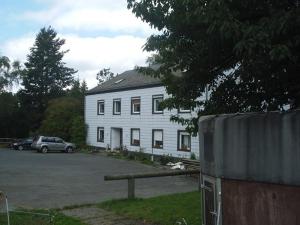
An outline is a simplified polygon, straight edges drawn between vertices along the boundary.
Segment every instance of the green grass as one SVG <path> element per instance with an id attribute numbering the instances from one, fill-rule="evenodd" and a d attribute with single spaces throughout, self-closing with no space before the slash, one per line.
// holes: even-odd
<path id="1" fill-rule="evenodd" d="M 109 201 L 99 204 L 99 207 L 112 211 L 118 214 L 123 215 L 127 217 L 135 219 L 139 219 L 163 225 L 173 225 L 179 220 L 183 218 L 185 219 L 188 225 L 201 225 L 201 196 L 199 192 L 191 192 L 185 193 L 161 196 L 147 199 L 121 200 L 115 200 Z"/>
<path id="2" fill-rule="evenodd" d="M 13 212 L 10 213 L 10 225 L 86 225 L 86 224 L 77 219 L 63 215 L 63 214 L 56 211 L 51 211 L 50 214 L 52 218 L 52 223 L 50 223 L 50 218 L 49 216 L 37 215 L 29 214 L 25 213 Z M 0 213 L 0 224 L 3 225 L 7 224 L 7 215 L 2 213 Z M 39 210 L 35 210 L 34 213 L 40 213 L 49 214 L 49 211 Z"/>

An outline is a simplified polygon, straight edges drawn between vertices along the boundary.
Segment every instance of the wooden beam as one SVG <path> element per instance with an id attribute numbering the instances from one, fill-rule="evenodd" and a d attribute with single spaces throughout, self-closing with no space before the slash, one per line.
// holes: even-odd
<path id="1" fill-rule="evenodd" d="M 184 170 L 182 171 L 173 171 L 154 173 L 149 173 L 137 174 L 119 175 L 110 175 L 104 176 L 104 180 L 106 181 L 119 180 L 133 179 L 146 178 L 155 177 L 172 176 L 185 175 L 196 174 L 200 174 L 200 170 Z"/>

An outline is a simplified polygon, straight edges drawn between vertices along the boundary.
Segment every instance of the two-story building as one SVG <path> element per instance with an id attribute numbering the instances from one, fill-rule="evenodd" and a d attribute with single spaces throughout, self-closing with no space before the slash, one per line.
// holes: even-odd
<path id="1" fill-rule="evenodd" d="M 193 113 L 188 109 L 168 110 L 162 109 L 160 103 L 168 96 L 165 88 L 159 79 L 143 75 L 134 70 L 130 70 L 119 75 L 88 91 L 85 100 L 85 122 L 87 125 L 87 144 L 96 147 L 114 149 L 125 148 L 130 151 L 142 151 L 146 153 L 157 155 L 170 155 L 176 157 L 182 157 L 189 158 L 192 152 L 198 157 L 199 153 L 199 144 L 198 137 L 194 137 L 185 131 L 185 127 L 177 123 L 170 121 L 170 115 L 180 114 L 180 116 L 187 118 L 191 117 Z"/>

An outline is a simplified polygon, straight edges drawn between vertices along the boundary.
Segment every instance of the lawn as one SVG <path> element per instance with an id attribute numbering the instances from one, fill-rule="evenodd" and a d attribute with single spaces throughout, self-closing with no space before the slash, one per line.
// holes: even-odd
<path id="1" fill-rule="evenodd" d="M 52 222 L 50 224 L 50 218 L 49 216 L 39 215 L 35 215 L 28 213 L 21 213 L 11 212 L 10 215 L 10 225 L 87 225 L 83 223 L 80 220 L 66 216 L 61 213 L 55 211 L 51 211 L 50 214 L 52 218 Z M 6 214 L 0 213 L 0 224 L 2 225 L 6 225 L 7 223 L 7 216 Z M 42 211 L 38 210 L 40 211 L 34 211 L 34 213 L 50 213 L 47 211 Z"/>
<path id="2" fill-rule="evenodd" d="M 182 221 L 182 217 L 186 221 L 188 225 L 201 225 L 201 197 L 200 192 L 190 192 L 188 193 L 182 193 L 178 194 L 168 195 L 145 199 L 123 200 L 115 200 L 109 201 L 99 204 L 99 207 L 109 210 L 113 211 L 118 214 L 123 215 L 127 217 L 135 219 L 139 219 L 151 222 L 156 224 L 167 225 L 172 225 L 176 224 L 176 221 Z"/>

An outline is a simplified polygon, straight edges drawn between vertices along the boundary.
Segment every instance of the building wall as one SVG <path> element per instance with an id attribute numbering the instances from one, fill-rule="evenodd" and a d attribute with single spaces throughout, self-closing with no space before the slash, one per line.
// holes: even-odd
<path id="1" fill-rule="evenodd" d="M 149 88 L 132 90 L 91 95 L 87 95 L 85 98 L 85 121 L 88 126 L 87 140 L 87 144 L 93 146 L 106 148 L 110 144 L 111 128 L 114 127 L 123 129 L 123 144 L 129 151 L 139 151 L 141 147 L 146 153 L 152 153 L 152 129 L 163 129 L 163 149 L 153 149 L 153 153 L 159 155 L 170 154 L 175 157 L 190 157 L 191 152 L 177 151 L 177 134 L 178 130 L 184 130 L 184 127 L 176 123 L 170 122 L 170 116 L 178 114 L 177 110 L 169 111 L 165 109 L 163 114 L 152 114 L 152 96 L 155 95 L 163 94 L 165 99 L 167 95 L 164 87 L 154 87 Z M 130 145 L 130 128 L 140 128 L 140 147 Z M 141 99 L 141 111 L 140 115 L 131 115 L 131 97 L 138 97 L 139 95 Z M 121 97 L 121 115 L 113 115 L 113 99 Z M 197 157 L 199 154 L 199 144 L 198 137 L 191 137 L 191 150 Z M 97 100 L 105 100 L 105 115 L 97 115 Z M 104 143 L 97 142 L 97 127 L 104 127 Z M 183 117 L 187 118 L 191 117 L 192 113 L 180 113 Z"/>
<path id="2" fill-rule="evenodd" d="M 223 225 L 300 225 L 300 187 L 292 186 L 270 184 L 254 182 L 239 181 L 223 179 L 222 182 L 222 197 Z"/>

